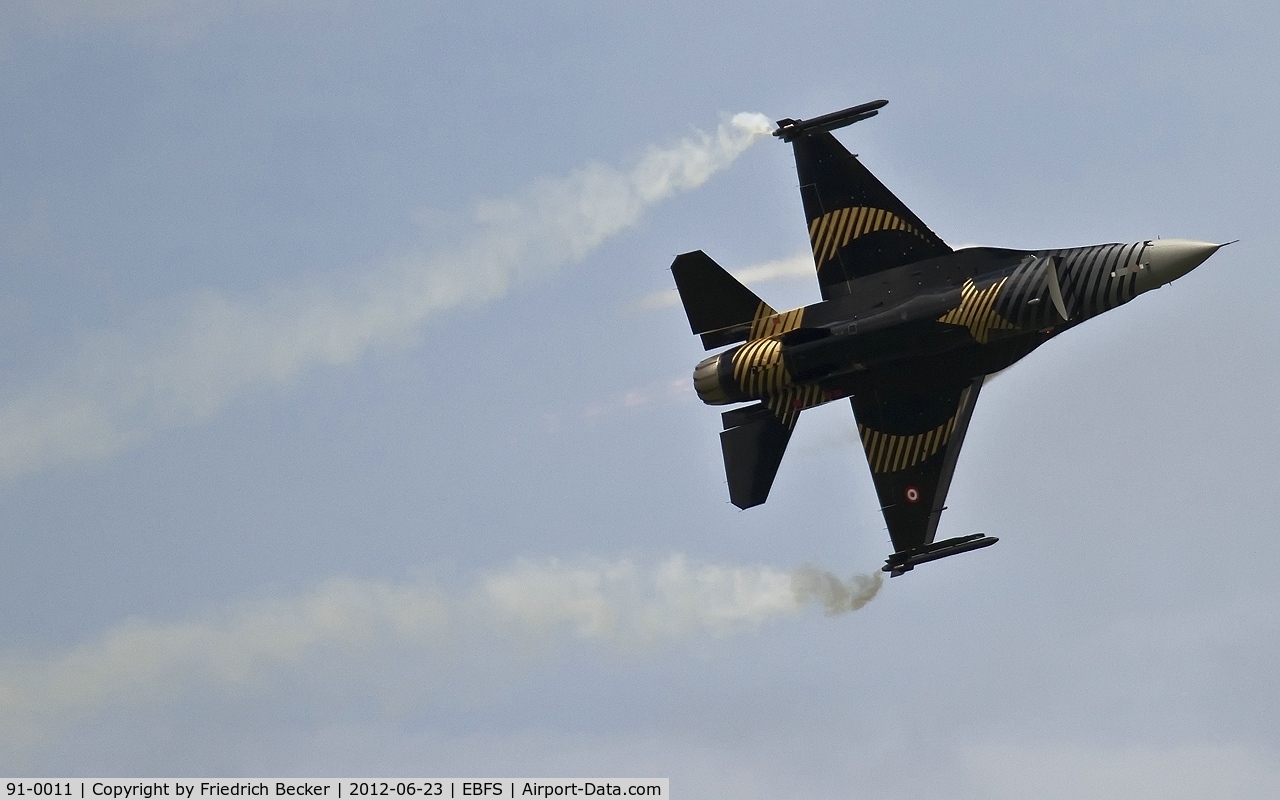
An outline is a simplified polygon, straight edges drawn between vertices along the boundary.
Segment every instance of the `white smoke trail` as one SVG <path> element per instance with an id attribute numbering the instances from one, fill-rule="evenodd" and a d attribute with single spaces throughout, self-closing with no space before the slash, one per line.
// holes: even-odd
<path id="1" fill-rule="evenodd" d="M 810 566 L 799 569 L 792 573 L 792 584 L 795 595 L 801 602 L 817 601 L 822 604 L 827 615 L 832 616 L 860 609 L 874 598 L 883 584 L 883 573 L 879 571 L 866 575 L 856 575 L 847 581 L 841 579 L 831 573 Z"/>
<path id="2" fill-rule="evenodd" d="M 82 343 L 78 353 L 44 379 L 0 396 L 0 478 L 22 475 L 56 464 L 106 457 L 160 430 L 205 420 L 252 387 L 289 384 L 311 367 L 349 363 L 372 348 L 410 344 L 425 321 L 452 308 L 498 299 L 520 283 L 543 278 L 558 267 L 582 257 L 610 237 L 636 223 L 647 208 L 676 193 L 695 188 L 728 165 L 771 126 L 762 114 L 738 114 L 712 134 L 700 134 L 664 148 L 651 147 L 629 171 L 593 163 L 564 178 L 542 181 L 517 196 L 479 206 L 470 243 L 451 253 L 413 254 L 385 264 L 366 275 L 357 288 L 344 290 L 316 285 L 280 289 L 237 300 L 209 291 L 178 310 L 173 321 L 142 333 L 108 330 Z"/>
<path id="3" fill-rule="evenodd" d="M 166 623 L 131 620 L 65 652 L 36 656 L 8 655 L 0 659 L 0 743 L 22 746 L 77 720 L 108 709 L 155 706 L 188 691 L 207 689 L 236 697 L 285 680 L 293 686 L 344 663 L 363 685 L 395 671 L 396 658 L 414 664 L 413 682 L 422 681 L 424 666 L 453 660 L 466 665 L 467 648 L 482 650 L 507 643 L 532 642 L 545 650 L 587 641 L 626 651 L 701 637 L 722 637 L 796 614 L 815 602 L 832 614 L 859 608 L 872 598 L 881 585 L 879 573 L 845 582 L 811 567 L 789 572 L 762 566 L 731 566 L 696 563 L 681 555 L 648 566 L 630 559 L 524 560 L 483 575 L 461 591 L 450 592 L 430 580 L 397 585 L 378 581 L 332 580 L 299 597 L 238 604 L 194 620 Z"/>

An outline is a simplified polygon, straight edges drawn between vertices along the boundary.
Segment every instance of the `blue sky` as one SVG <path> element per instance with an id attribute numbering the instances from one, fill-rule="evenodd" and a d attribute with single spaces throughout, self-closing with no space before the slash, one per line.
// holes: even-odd
<path id="1" fill-rule="evenodd" d="M 661 776 L 680 797 L 1257 797 L 1280 793 L 1280 716 L 1272 678 L 1280 634 L 1274 504 L 1279 280 L 1274 273 L 1278 14 L 1266 3 L 1018 4 L 510 4 L 17 0 L 0 13 L 0 562 L 0 773 L 12 775 Z M 758 132 L 760 120 L 811 116 L 882 96 L 892 102 L 879 117 L 839 134 L 873 171 L 948 243 L 1051 247 L 1151 238 L 1240 239 L 1190 275 L 1055 340 L 986 386 L 974 416 L 939 535 L 992 532 L 1001 544 L 893 579 L 857 612 L 823 614 L 823 575 L 872 575 L 890 547 L 847 405 L 805 412 L 768 505 L 741 513 L 726 502 L 714 411 L 697 403 L 688 376 L 702 354 L 678 307 L 661 304 L 673 255 L 700 247 L 733 271 L 797 257 L 807 244 L 789 148 Z M 776 308 L 814 302 L 816 283 L 794 269 L 751 283 Z"/>

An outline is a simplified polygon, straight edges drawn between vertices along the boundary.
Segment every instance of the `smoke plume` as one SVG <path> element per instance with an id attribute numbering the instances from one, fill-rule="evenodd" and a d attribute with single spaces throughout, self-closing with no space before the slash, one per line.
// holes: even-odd
<path id="1" fill-rule="evenodd" d="M 531 644 L 544 653 L 571 650 L 587 643 L 629 653 L 699 638 L 718 638 L 755 629 L 819 605 L 829 615 L 855 610 L 870 600 L 881 585 L 879 574 L 845 581 L 811 567 L 789 572 L 768 567 L 697 563 L 679 554 L 647 565 L 632 559 L 522 560 L 479 576 L 453 591 L 430 579 L 401 584 L 336 578 L 301 596 L 239 603 L 188 620 L 169 622 L 130 620 L 65 651 L 40 655 L 10 653 L 0 656 L 0 743 L 22 746 L 79 719 L 110 710 L 156 707 L 196 690 L 240 698 L 283 686 L 294 692 L 336 677 L 338 695 L 358 693 L 374 683 L 424 683 L 430 670 L 451 664 L 462 674 L 495 650 Z"/>
<path id="2" fill-rule="evenodd" d="M 665 147 L 650 147 L 629 170 L 591 163 L 565 177 L 542 181 L 511 197 L 482 204 L 475 210 L 472 232 L 464 244 L 450 252 L 422 250 L 388 260 L 344 287 L 318 281 L 235 298 L 207 290 L 193 299 L 174 302 L 166 322 L 140 322 L 127 329 L 101 331 L 81 342 L 77 350 L 41 380 L 0 394 L 0 479 L 29 473 L 54 465 L 106 457 L 159 431 L 208 419 L 245 392 L 260 386 L 287 386 L 315 366 L 349 364 L 374 348 L 413 345 L 422 326 L 444 311 L 499 299 L 521 284 L 541 280 L 637 222 L 648 208 L 675 194 L 696 188 L 728 165 L 771 127 L 763 114 L 738 114 L 711 134 L 699 134 Z"/>
<path id="3" fill-rule="evenodd" d="M 883 585 L 883 573 L 879 571 L 866 575 L 856 575 L 846 581 L 831 573 L 807 566 L 793 572 L 791 577 L 793 590 L 798 600 L 803 603 L 816 602 L 822 605 L 827 615 L 832 616 L 860 609 L 874 598 Z"/>

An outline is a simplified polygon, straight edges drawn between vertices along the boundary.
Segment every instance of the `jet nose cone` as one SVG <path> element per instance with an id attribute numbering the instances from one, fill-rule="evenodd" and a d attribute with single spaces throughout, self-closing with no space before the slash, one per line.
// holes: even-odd
<path id="1" fill-rule="evenodd" d="M 1157 239 L 1148 243 L 1142 255 L 1145 266 L 1141 290 L 1152 288 L 1168 283 L 1188 273 L 1206 260 L 1223 245 L 1200 241 L 1181 239 Z"/>

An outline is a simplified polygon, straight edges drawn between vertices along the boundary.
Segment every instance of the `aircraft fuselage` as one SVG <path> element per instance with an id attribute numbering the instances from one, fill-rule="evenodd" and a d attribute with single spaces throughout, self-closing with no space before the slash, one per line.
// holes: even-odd
<path id="1" fill-rule="evenodd" d="M 815 304 L 753 320 L 749 342 L 705 359 L 695 370 L 695 386 L 703 402 L 715 405 L 776 398 L 783 394 L 797 411 L 854 394 L 866 380 L 909 387 L 912 382 L 971 379 L 1003 370 L 1053 336 L 1188 272 L 1215 251 L 1218 245 L 1184 240 L 1150 240 L 1140 242 L 1033 251 L 975 247 L 887 270 L 849 283 L 849 293 Z"/>

